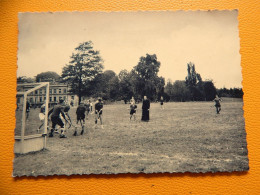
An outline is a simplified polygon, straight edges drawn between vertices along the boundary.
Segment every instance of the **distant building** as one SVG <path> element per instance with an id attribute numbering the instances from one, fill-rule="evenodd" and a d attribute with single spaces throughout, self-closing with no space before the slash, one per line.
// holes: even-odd
<path id="1" fill-rule="evenodd" d="M 52 82 L 51 84 L 50 82 L 49 95 L 49 102 L 50 106 L 57 104 L 60 99 L 63 99 L 69 103 L 70 105 L 77 106 L 78 102 L 78 96 L 69 92 L 69 87 L 67 84 L 59 83 Z M 39 89 L 28 95 L 28 99 L 32 107 L 38 107 L 42 105 L 46 99 L 46 92 L 45 88 L 43 89 Z M 27 84 L 27 85 L 18 86 L 17 89 L 17 91 L 27 91 L 32 88 L 36 86 L 34 85 Z M 20 97 L 17 97 L 17 102 L 18 106 L 22 103 Z"/>

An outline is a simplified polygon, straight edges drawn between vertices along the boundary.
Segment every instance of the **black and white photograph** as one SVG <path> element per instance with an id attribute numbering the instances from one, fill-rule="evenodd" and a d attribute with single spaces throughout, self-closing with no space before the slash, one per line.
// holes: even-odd
<path id="1" fill-rule="evenodd" d="M 195 173 L 249 171 L 245 123 L 244 117 L 240 46 L 238 24 L 238 10 L 188 11 L 174 11 L 103 12 L 29 12 L 19 13 L 17 62 L 16 127 L 14 131 L 14 147 L 13 176 L 34 176 L 135 173 L 181 173 L 188 172 Z"/>

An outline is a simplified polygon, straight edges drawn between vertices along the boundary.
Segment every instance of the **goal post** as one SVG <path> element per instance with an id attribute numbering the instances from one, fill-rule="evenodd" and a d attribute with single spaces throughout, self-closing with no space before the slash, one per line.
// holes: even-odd
<path id="1" fill-rule="evenodd" d="M 39 83 L 35 83 L 17 84 L 17 94 L 16 96 L 17 100 L 16 119 L 15 138 L 14 153 L 18 153 L 23 154 L 30 152 L 38 151 L 46 147 L 46 139 L 48 123 L 49 89 L 49 82 L 43 82 Z M 45 113 L 44 121 L 41 121 L 37 118 L 40 112 L 39 107 L 45 102 Z M 29 118 L 30 108 L 30 104 L 34 105 L 34 109 L 31 118 Z M 38 127 L 41 122 L 43 122 L 43 130 L 39 131 Z M 19 110 L 19 105 L 21 105 L 21 110 Z M 41 100 L 37 101 L 37 98 Z M 40 91 L 40 93 L 37 92 Z"/>

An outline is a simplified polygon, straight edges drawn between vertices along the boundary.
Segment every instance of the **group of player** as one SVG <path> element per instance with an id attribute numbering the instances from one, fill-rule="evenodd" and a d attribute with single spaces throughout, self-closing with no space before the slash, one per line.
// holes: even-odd
<path id="1" fill-rule="evenodd" d="M 85 101 L 80 103 L 76 110 L 76 115 L 77 119 L 76 121 L 76 125 L 73 124 L 69 115 L 70 105 L 65 101 L 61 99 L 58 104 L 53 106 L 48 113 L 48 120 L 51 114 L 51 120 L 52 124 L 50 132 L 48 137 L 53 137 L 55 132 L 57 132 L 56 126 L 58 125 L 60 128 L 60 138 L 66 138 L 65 131 L 65 124 L 67 128 L 74 127 L 74 136 L 78 135 L 77 129 L 81 128 L 80 134 L 83 135 L 85 130 L 85 119 L 88 119 L 89 113 L 93 114 L 93 106 L 90 100 Z M 103 103 L 102 98 L 98 98 L 94 105 L 95 119 L 95 128 L 99 119 L 101 126 L 102 130 L 103 128 L 102 114 L 103 110 Z M 149 116 L 150 102 L 145 95 L 144 98 L 142 108 L 142 121 L 149 121 Z M 130 101 L 130 117 L 129 119 L 131 122 L 132 118 L 136 121 L 136 114 L 137 106 L 134 97 Z M 40 109 L 39 117 L 42 122 L 38 129 L 39 132 L 44 123 L 45 115 L 45 104 L 43 104 Z M 219 115 L 221 108 L 220 102 L 223 100 L 216 95 L 215 99 L 213 101 L 215 102 L 216 112 Z M 165 100 L 161 96 L 160 101 L 161 109 L 164 109 L 163 105 Z"/>
<path id="2" fill-rule="evenodd" d="M 78 131 L 77 131 L 80 126 L 81 130 L 80 134 L 82 135 L 84 134 L 85 126 L 85 119 L 88 119 L 88 115 L 93 113 L 92 111 L 93 107 L 89 100 L 80 103 L 76 110 L 76 116 L 77 118 L 76 125 L 73 125 L 69 114 L 70 106 L 62 99 L 60 99 L 58 104 L 53 106 L 54 107 L 50 109 L 48 113 L 48 120 L 50 116 L 52 125 L 49 133 L 49 137 L 53 137 L 55 132 L 59 133 L 57 128 L 56 130 L 56 126 L 58 126 L 60 131 L 60 138 L 66 138 L 65 131 L 65 126 L 68 125 L 66 128 L 74 127 L 74 131 L 73 135 L 76 136 L 78 135 Z M 101 127 L 103 130 L 103 122 L 102 118 L 103 108 L 103 103 L 102 98 L 98 98 L 94 105 L 95 119 L 95 128 L 97 125 L 98 121 L 100 121 Z M 135 121 L 136 119 L 136 113 L 137 105 L 136 105 L 134 97 L 130 100 L 130 120 L 134 119 Z M 45 115 L 45 103 L 41 106 L 39 116 L 41 123 L 37 131 L 39 132 L 43 125 L 44 125 Z M 147 99 L 146 96 L 145 99 Z"/>
<path id="3" fill-rule="evenodd" d="M 67 102 L 62 99 L 60 99 L 57 105 L 55 105 L 49 110 L 48 115 L 48 120 L 51 119 L 51 129 L 49 133 L 49 137 L 53 137 L 55 132 L 57 134 L 59 129 L 60 131 L 60 138 L 66 138 L 65 131 L 65 125 L 68 130 L 71 126 L 74 127 L 74 136 L 77 136 L 78 132 L 77 131 L 80 127 L 81 129 L 80 135 L 84 134 L 85 123 L 85 119 L 88 119 L 89 114 L 93 114 L 93 106 L 91 102 L 90 104 L 90 100 L 85 101 L 80 103 L 76 110 L 76 115 L 77 119 L 76 124 L 73 124 L 69 114 L 70 106 Z M 97 124 L 99 119 L 101 126 L 102 129 L 103 127 L 102 116 L 103 102 L 101 98 L 98 98 L 98 99 L 95 103 L 94 107 L 95 111 L 95 127 Z M 41 128 L 44 124 L 45 117 L 45 103 L 41 106 L 40 110 L 39 117 L 41 121 L 41 125 L 39 126 L 38 131 L 39 132 Z M 55 127 L 58 126 L 58 128 Z"/>

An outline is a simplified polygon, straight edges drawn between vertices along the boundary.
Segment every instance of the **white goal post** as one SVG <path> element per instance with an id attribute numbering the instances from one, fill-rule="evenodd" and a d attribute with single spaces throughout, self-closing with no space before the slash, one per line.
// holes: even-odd
<path id="1" fill-rule="evenodd" d="M 21 127 L 19 135 L 15 135 L 15 138 L 14 153 L 19 153 L 23 154 L 25 153 L 38 151 L 44 148 L 46 148 L 46 139 L 48 123 L 48 113 L 49 107 L 48 109 L 49 101 L 49 82 L 42 82 L 40 83 L 35 83 L 17 84 L 17 89 L 18 87 L 23 88 L 28 88 L 28 90 L 20 91 L 18 91 L 16 96 L 17 98 L 21 98 L 22 96 L 22 115 L 20 118 L 16 118 L 16 120 L 21 120 Z M 37 134 L 25 135 L 26 127 L 26 107 L 28 95 L 33 93 L 37 90 L 41 89 L 45 88 L 46 93 L 45 94 L 46 99 L 45 102 L 45 113 L 43 133 L 41 133 L 37 132 Z M 20 128 L 18 127 L 16 126 L 16 128 Z"/>

